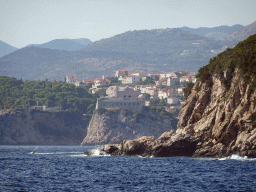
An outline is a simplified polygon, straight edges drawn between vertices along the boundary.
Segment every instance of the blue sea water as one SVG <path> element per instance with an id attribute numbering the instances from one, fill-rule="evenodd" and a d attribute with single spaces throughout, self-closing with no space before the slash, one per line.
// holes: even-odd
<path id="1" fill-rule="evenodd" d="M 233 156 L 229 158 L 224 158 L 216 160 L 209 158 L 192 158 L 182 157 L 152 158 L 132 157 L 122 156 L 118 157 L 110 156 L 100 156 L 96 148 L 100 146 L 0 146 L 0 191 L 158 191 L 192 191 L 196 192 L 205 191 L 256 191 L 256 160 Z M 94 155 L 90 156 L 86 156 L 82 154 L 84 151 L 94 149 Z M 36 148 L 36 153 L 30 153 Z"/>

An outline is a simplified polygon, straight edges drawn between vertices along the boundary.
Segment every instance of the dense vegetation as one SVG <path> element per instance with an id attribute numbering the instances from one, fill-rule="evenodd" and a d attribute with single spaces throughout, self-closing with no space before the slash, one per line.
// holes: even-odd
<path id="1" fill-rule="evenodd" d="M 24 82 L 12 77 L 0 76 L 0 109 L 11 109 L 22 110 L 27 109 L 31 106 L 40 105 L 46 105 L 49 107 L 53 107 L 60 106 L 64 110 L 81 112 L 83 113 L 92 114 L 92 112 L 95 108 L 97 94 L 95 95 L 91 94 L 83 87 L 78 87 L 71 84 L 66 83 L 62 82 L 38 81 L 28 81 Z"/>
<path id="2" fill-rule="evenodd" d="M 230 87 L 230 81 L 224 77 L 224 71 L 228 70 L 233 73 L 236 68 L 239 69 L 239 72 L 243 78 L 247 83 L 251 83 L 252 87 L 256 88 L 256 34 L 251 36 L 244 41 L 240 43 L 232 49 L 229 48 L 212 59 L 210 59 L 209 64 L 199 69 L 197 76 L 198 80 L 206 83 L 211 84 L 210 76 L 214 74 L 218 74 L 221 78 L 222 82 L 227 89 Z"/>

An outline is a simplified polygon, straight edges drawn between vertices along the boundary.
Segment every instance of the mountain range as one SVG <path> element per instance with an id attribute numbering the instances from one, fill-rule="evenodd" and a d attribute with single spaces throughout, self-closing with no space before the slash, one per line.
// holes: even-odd
<path id="1" fill-rule="evenodd" d="M 220 40 L 225 38 L 231 35 L 237 31 L 244 29 L 245 27 L 242 25 L 236 24 L 238 25 L 229 26 L 225 25 L 211 28 L 204 27 L 196 28 L 183 27 L 179 28 L 185 31 L 188 31 L 195 34 L 207 37 L 212 38 L 216 40 Z"/>
<path id="2" fill-rule="evenodd" d="M 18 49 L 0 40 L 0 57 L 5 56 L 3 55 L 8 55 L 8 54 L 13 52 Z"/>
<path id="3" fill-rule="evenodd" d="M 226 38 L 223 40 L 218 40 L 210 38 L 177 28 L 169 29 L 142 30 L 126 32 L 107 39 L 103 39 L 84 46 L 78 51 L 74 49 L 72 51 L 52 49 L 54 45 L 63 44 L 64 40 L 55 40 L 39 46 L 31 46 L 20 49 L 8 55 L 3 56 L 0 60 L 0 66 L 1 68 L 0 75 L 10 76 L 31 80 L 45 79 L 52 80 L 64 80 L 65 75 L 72 75 L 80 79 L 86 78 L 99 77 L 104 74 L 113 74 L 117 69 L 124 68 L 130 72 L 142 70 L 148 73 L 160 73 L 164 71 L 172 71 L 179 70 L 195 72 L 201 67 L 208 64 L 209 59 L 215 56 L 219 53 L 223 51 L 228 47 L 232 47 L 238 43 L 234 34 L 240 34 L 238 38 L 245 38 L 249 35 L 248 30 L 252 33 L 256 33 L 256 28 L 253 23 L 241 29 L 233 34 L 233 40 Z M 66 40 L 66 42 L 76 45 L 77 41 Z M 234 28 L 241 28 L 240 24 L 231 27 Z M 48 45 L 48 48 L 41 47 Z M 206 36 L 208 33 L 204 33 Z"/>
<path id="4" fill-rule="evenodd" d="M 248 37 L 255 34 L 256 30 L 256 21 L 248 25 L 244 28 L 235 32 L 229 36 L 224 39 L 226 40 L 233 41 L 237 43 L 244 40 Z"/>
<path id="5" fill-rule="evenodd" d="M 81 49 L 85 46 L 92 43 L 89 39 L 83 38 L 79 39 L 57 39 L 50 41 L 46 43 L 40 44 L 32 44 L 25 47 L 28 47 L 33 46 L 43 48 L 55 49 L 59 50 L 76 51 Z"/>

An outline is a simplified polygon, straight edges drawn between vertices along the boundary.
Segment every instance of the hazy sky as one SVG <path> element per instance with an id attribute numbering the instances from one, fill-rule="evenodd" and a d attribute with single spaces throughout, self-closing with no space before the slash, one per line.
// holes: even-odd
<path id="1" fill-rule="evenodd" d="M 67 38 L 71 39 L 78 38 L 87 38 L 94 41 L 110 37 L 128 31 L 145 29 L 174 28 L 186 26 L 193 28 L 204 27 L 213 27 L 223 25 L 231 26 L 235 24 L 248 25 L 256 20 L 256 0 L 0 0 L 0 40 L 1 40 L 15 47 L 20 48 L 30 44 L 41 44 L 56 39 Z"/>

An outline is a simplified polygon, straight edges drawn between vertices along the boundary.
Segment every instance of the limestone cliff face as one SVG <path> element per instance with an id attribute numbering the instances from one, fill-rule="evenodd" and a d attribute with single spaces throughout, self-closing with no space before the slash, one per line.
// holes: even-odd
<path id="1" fill-rule="evenodd" d="M 32 111 L 28 112 L 24 112 L 17 114 L 7 114 L 0 116 L 0 144 L 3 145 L 67 145 L 75 145 L 80 144 L 87 132 L 86 127 L 88 126 L 90 118 L 85 116 L 84 118 L 82 114 L 62 113 L 55 113 L 39 111 Z"/>
<path id="2" fill-rule="evenodd" d="M 191 93 L 186 100 L 180 113 L 180 117 L 176 132 L 175 131 L 165 132 L 157 139 L 150 137 L 144 137 L 132 140 L 125 140 L 117 145 L 104 145 L 101 149 L 102 153 L 106 153 L 114 155 L 131 155 L 154 156 L 173 156 L 208 157 L 222 157 L 234 154 L 256 158 L 256 90 L 251 88 L 251 85 L 247 84 L 236 71 L 226 71 L 223 76 L 231 82 L 231 86 L 227 88 L 220 81 L 224 77 L 212 76 L 212 84 L 197 82 L 194 86 Z"/>
<path id="3" fill-rule="evenodd" d="M 159 137 L 163 133 L 172 129 L 170 121 L 162 118 L 156 114 L 152 112 L 148 107 L 143 107 L 141 113 L 136 113 L 128 110 L 120 109 L 109 110 L 101 114 L 96 110 L 95 110 L 87 130 L 87 135 L 81 144 L 86 145 L 102 144 L 113 143 L 120 143 L 124 139 L 134 139 L 143 136 L 152 136 Z"/>
<path id="4" fill-rule="evenodd" d="M 231 87 L 225 88 L 221 82 L 221 78 L 224 78 L 216 75 L 212 76 L 212 86 L 210 86 L 205 83 L 197 82 L 192 90 L 192 92 L 185 102 L 180 113 L 180 119 L 177 128 L 176 134 L 183 134 L 195 138 L 200 138 L 200 142 L 198 145 L 198 149 L 195 151 L 194 156 L 212 156 L 217 157 L 226 156 L 232 154 L 238 154 L 243 156 L 256 157 L 256 91 L 249 87 L 251 86 L 247 84 L 235 70 L 233 77 L 231 74 L 232 71 L 226 71 L 223 76 L 231 82 Z"/>

